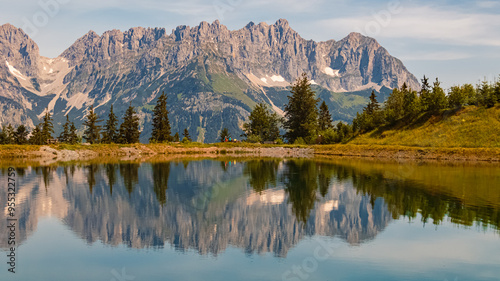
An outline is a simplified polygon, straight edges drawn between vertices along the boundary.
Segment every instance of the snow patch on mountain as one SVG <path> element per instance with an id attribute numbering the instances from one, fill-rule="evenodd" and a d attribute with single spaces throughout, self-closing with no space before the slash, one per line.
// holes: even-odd
<path id="1" fill-rule="evenodd" d="M 285 82 L 285 79 L 280 75 L 273 75 L 272 77 L 271 75 L 271 80 L 274 82 Z"/>
<path id="2" fill-rule="evenodd" d="M 6 61 L 6 65 L 11 73 L 12 74 L 17 77 L 23 80 L 27 80 L 27 79 L 23 74 L 22 76 L 21 72 L 11 65 L 10 65 L 8 61 Z"/>
<path id="3" fill-rule="evenodd" d="M 333 77 L 339 77 L 339 70 L 335 70 L 329 67 L 325 67 L 324 72 L 326 74 Z"/>

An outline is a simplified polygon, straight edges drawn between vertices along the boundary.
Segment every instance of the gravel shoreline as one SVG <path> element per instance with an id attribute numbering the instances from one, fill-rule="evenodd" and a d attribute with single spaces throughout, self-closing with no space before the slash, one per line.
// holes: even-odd
<path id="1" fill-rule="evenodd" d="M 162 158 L 169 159 L 186 158 L 184 157 L 197 158 L 204 157 L 208 158 L 227 157 L 241 158 L 246 157 L 281 158 L 345 157 L 360 158 L 387 159 L 405 159 L 411 161 L 440 160 L 444 161 L 491 162 L 500 162 L 500 149 L 490 148 L 424 148 L 389 146 L 338 145 L 326 146 L 297 147 L 265 146 L 244 147 L 235 146 L 231 147 L 219 146 L 195 147 L 157 144 L 153 145 L 137 144 L 129 146 L 81 147 L 72 150 L 50 146 L 42 146 L 37 149 L 29 150 L 22 147 L 0 151 L 0 159 L 21 159 L 39 162 L 41 164 L 48 164 L 57 162 L 80 161 L 99 160 L 103 159 L 136 160 L 144 161 Z"/>

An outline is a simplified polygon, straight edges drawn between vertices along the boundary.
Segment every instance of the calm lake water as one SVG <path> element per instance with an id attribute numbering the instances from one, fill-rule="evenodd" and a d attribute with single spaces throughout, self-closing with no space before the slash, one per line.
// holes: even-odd
<path id="1" fill-rule="evenodd" d="M 44 167 L 16 166 L 15 251 L 15 274 L 8 272 L 9 239 L 9 211 L 7 207 L 8 166 L 2 169 L 1 177 L 0 203 L 3 211 L 0 222 L 0 280 L 268 280 L 500 280 L 500 165 L 385 163 L 362 160 L 331 159 L 327 160 L 205 160 L 143 163 L 129 162 L 68 164 Z"/>

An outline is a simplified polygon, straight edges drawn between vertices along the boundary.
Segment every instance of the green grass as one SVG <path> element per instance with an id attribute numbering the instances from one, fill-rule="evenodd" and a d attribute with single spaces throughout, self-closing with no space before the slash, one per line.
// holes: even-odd
<path id="1" fill-rule="evenodd" d="M 396 145 L 418 147 L 453 147 L 476 148 L 500 148 L 500 104 L 495 107 L 487 109 L 482 107 L 469 106 L 459 110 L 447 110 L 434 115 L 428 114 L 424 114 L 415 121 L 409 124 L 398 124 L 391 126 L 387 126 L 359 136 L 350 141 L 350 144 L 357 144 Z"/>

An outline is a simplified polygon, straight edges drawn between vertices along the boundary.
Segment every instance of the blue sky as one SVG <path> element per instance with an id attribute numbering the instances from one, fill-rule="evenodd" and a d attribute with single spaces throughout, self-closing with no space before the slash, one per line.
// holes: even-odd
<path id="1" fill-rule="evenodd" d="M 179 25 L 196 26 L 202 21 L 213 22 L 216 18 L 231 29 L 239 29 L 251 21 L 258 23 L 263 21 L 271 24 L 280 18 L 286 18 L 292 27 L 305 38 L 320 41 L 332 39 L 339 40 L 354 31 L 373 37 L 393 55 L 401 59 L 410 71 L 420 79 L 424 74 L 432 78 L 439 77 L 447 87 L 457 84 L 478 82 L 483 79 L 494 80 L 500 73 L 500 1 L 485 0 L 469 1 L 460 0 L 452 1 L 439 0 L 433 1 L 404 0 L 384 1 L 352 0 L 274 0 L 193 0 L 173 1 L 145 0 L 141 1 L 121 0 L 20 0 L 3 2 L 0 12 L 1 23 L 10 23 L 26 30 L 37 43 L 43 56 L 56 57 L 76 40 L 92 29 L 101 35 L 104 31 L 113 29 L 126 30 L 132 27 L 163 27 L 170 30 Z"/>

